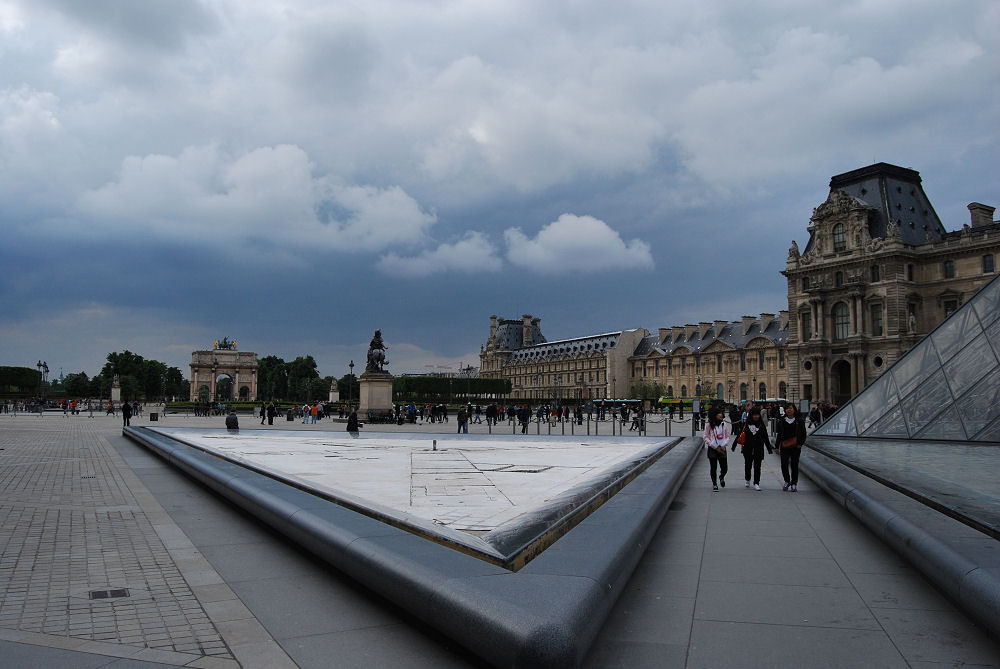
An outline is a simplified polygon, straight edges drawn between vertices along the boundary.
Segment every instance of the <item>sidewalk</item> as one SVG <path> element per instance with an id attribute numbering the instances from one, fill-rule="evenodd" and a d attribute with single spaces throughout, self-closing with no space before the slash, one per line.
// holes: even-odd
<path id="1" fill-rule="evenodd" d="M 479 667 L 478 659 L 340 575 L 121 436 L 120 417 L 0 416 L 0 597 L 0 667 L 206 667 Z M 761 493 L 742 487 L 742 458 L 731 453 L 728 488 L 712 493 L 705 462 L 698 461 L 590 652 L 587 667 L 636 667 L 883 666 L 887 667 L 1000 666 L 1000 648 L 906 564 L 808 480 L 801 481 L 798 493 L 781 493 L 776 455 L 766 459 Z M 343 430 L 342 424 L 283 422 L 270 429 Z M 88 600 L 88 591 L 129 587 L 127 599 Z M 222 419 L 170 417 L 164 425 L 221 426 Z M 458 425 L 451 423 L 415 429 L 451 433 Z M 242 429 L 261 427 L 244 417 Z M 384 432 L 414 427 L 380 426 Z M 144 416 L 132 424 L 150 424 Z"/>

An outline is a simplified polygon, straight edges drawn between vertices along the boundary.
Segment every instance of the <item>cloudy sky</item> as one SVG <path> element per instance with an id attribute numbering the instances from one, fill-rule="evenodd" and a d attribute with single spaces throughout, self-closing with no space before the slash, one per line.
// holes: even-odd
<path id="1" fill-rule="evenodd" d="M 97 373 L 108 352 L 125 349 L 187 369 L 191 353 L 226 335 L 262 355 L 314 355 L 322 375 L 346 373 L 348 360 L 362 361 L 374 328 L 382 327 L 393 373 L 476 363 L 491 316 L 539 316 L 549 340 L 634 327 L 658 327 L 779 310 L 788 304 L 781 270 L 792 238 L 804 245 L 809 214 L 827 197 L 830 176 L 880 161 L 915 168 L 947 229 L 967 223 L 969 201 L 999 205 L 1000 105 L 1000 4 L 987 0 L 660 1 L 270 0 L 0 0 L 0 364 L 29 366 L 44 358 L 53 371 Z"/>

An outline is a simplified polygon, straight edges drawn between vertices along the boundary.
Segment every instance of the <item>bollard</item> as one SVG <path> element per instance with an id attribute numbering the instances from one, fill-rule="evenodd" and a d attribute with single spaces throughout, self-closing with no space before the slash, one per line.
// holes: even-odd
<path id="1" fill-rule="evenodd" d="M 433 445 L 433 451 L 437 451 L 437 441 L 436 439 L 432 441 Z"/>

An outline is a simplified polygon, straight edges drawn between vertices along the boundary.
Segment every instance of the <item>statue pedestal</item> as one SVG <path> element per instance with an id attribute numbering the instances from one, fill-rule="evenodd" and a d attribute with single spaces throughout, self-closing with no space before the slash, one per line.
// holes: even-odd
<path id="1" fill-rule="evenodd" d="M 364 415 L 369 411 L 383 412 L 393 410 L 392 395 L 392 387 L 394 378 L 391 374 L 383 372 L 366 372 L 360 376 L 359 384 L 360 388 L 359 406 L 358 408 L 359 414 Z"/>

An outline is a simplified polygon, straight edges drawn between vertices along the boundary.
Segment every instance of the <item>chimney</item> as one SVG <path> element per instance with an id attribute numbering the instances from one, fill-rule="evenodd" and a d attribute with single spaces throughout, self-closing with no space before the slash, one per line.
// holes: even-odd
<path id="1" fill-rule="evenodd" d="M 763 313 L 760 315 L 761 325 L 761 332 L 765 331 L 770 323 L 774 320 L 774 313 Z"/>
<path id="2" fill-rule="evenodd" d="M 682 334 L 683 336 L 685 330 L 683 326 L 671 326 L 671 333 L 673 342 L 676 343 Z"/>
<path id="3" fill-rule="evenodd" d="M 692 324 L 686 324 L 684 327 L 686 341 L 690 342 L 697 331 L 699 326 Z"/>
<path id="4" fill-rule="evenodd" d="M 786 330 L 789 326 L 789 314 L 788 310 L 780 310 L 779 313 L 779 326 L 781 330 Z"/>
<path id="5" fill-rule="evenodd" d="M 533 342 L 532 333 L 532 316 L 527 314 L 522 315 L 522 347 L 531 347 Z"/>
<path id="6" fill-rule="evenodd" d="M 705 337 L 708 331 L 712 327 L 712 323 L 708 322 L 699 322 L 698 335 L 701 340 Z"/>
<path id="7" fill-rule="evenodd" d="M 495 335 L 497 327 L 497 323 L 498 317 L 495 315 L 490 315 L 490 331 L 489 338 L 493 339 Z"/>
<path id="8" fill-rule="evenodd" d="M 971 217 L 971 224 L 973 228 L 991 225 L 993 222 L 993 216 L 996 208 L 976 202 L 968 204 Z"/>
<path id="9" fill-rule="evenodd" d="M 713 326 L 714 334 L 717 339 L 720 337 L 723 330 L 728 324 L 728 321 L 722 320 L 715 320 Z"/>
<path id="10" fill-rule="evenodd" d="M 663 344 L 666 340 L 666 339 L 670 337 L 671 333 L 671 328 L 658 328 L 658 343 Z"/>
<path id="11" fill-rule="evenodd" d="M 744 315 L 742 318 L 742 334 L 746 335 L 750 328 L 757 319 L 753 316 L 748 316 Z"/>

